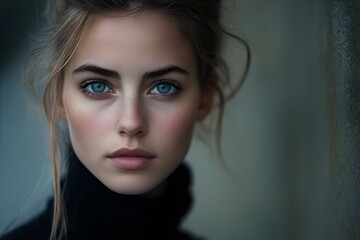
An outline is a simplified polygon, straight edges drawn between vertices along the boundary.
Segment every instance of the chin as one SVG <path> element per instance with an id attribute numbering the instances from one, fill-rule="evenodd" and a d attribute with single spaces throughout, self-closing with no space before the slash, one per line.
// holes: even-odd
<path id="1" fill-rule="evenodd" d="M 142 182 L 136 181 L 127 181 L 127 183 L 125 184 L 116 184 L 118 183 L 104 184 L 111 190 L 119 194 L 128 195 L 145 195 L 150 194 L 155 191 L 162 185 L 161 182 L 157 182 L 143 181 Z"/>

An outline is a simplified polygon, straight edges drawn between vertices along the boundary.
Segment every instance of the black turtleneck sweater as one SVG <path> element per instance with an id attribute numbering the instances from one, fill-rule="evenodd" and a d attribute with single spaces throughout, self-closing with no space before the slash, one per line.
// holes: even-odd
<path id="1" fill-rule="evenodd" d="M 66 176 L 62 181 L 67 219 L 67 232 L 66 236 L 68 240 L 79 239 L 95 239 L 108 240 L 123 239 L 127 240 L 136 239 L 193 239 L 187 234 L 179 230 L 179 224 L 182 218 L 189 209 L 191 204 L 191 197 L 189 191 L 189 187 L 191 179 L 190 172 L 184 164 L 177 168 L 173 174 L 168 177 L 160 194 L 151 198 L 143 196 L 123 195 L 113 192 L 105 186 L 87 170 L 74 154 L 71 155 Z M 49 239 L 53 212 L 53 200 L 50 200 L 46 210 L 29 222 L 13 230 L 1 238 L 1 240 L 20 239 L 32 239 L 36 240 Z"/>

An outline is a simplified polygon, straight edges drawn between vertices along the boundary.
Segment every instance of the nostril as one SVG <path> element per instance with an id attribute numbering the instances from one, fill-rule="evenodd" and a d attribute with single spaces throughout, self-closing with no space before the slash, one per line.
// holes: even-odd
<path id="1" fill-rule="evenodd" d="M 148 126 L 147 121 L 147 119 L 145 113 L 143 112 L 139 103 L 135 104 L 131 104 L 128 108 L 123 108 L 121 114 L 119 114 L 118 124 L 117 127 L 118 134 L 122 136 L 140 136 L 144 135 L 147 131 Z"/>
<path id="2" fill-rule="evenodd" d="M 137 129 L 129 130 L 123 129 L 119 131 L 120 135 L 135 136 L 140 136 L 144 134 L 145 133 L 144 129 Z"/>

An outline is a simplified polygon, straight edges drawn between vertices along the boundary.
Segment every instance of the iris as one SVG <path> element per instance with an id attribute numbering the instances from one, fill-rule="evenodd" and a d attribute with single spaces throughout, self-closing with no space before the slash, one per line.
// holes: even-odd
<path id="1" fill-rule="evenodd" d="M 171 84 L 167 83 L 161 83 L 157 85 L 156 88 L 158 92 L 158 93 L 162 94 L 166 94 L 170 92 L 172 90 L 173 86 Z"/>
<path id="2" fill-rule="evenodd" d="M 96 83 L 91 83 L 90 86 L 91 90 L 96 93 L 99 93 L 104 92 L 105 88 L 106 90 L 106 85 L 104 83 L 98 82 L 94 82 Z"/>

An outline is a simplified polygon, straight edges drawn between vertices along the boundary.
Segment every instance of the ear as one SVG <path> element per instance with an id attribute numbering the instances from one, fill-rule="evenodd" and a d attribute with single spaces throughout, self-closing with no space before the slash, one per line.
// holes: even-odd
<path id="1" fill-rule="evenodd" d="M 198 114 L 197 119 L 198 122 L 202 122 L 209 114 L 211 111 L 213 107 L 215 94 L 217 90 L 216 88 L 216 84 L 218 80 L 218 75 L 214 73 L 210 75 L 206 81 L 205 87 L 204 85 L 202 89 L 202 94 L 200 102 Z"/>

